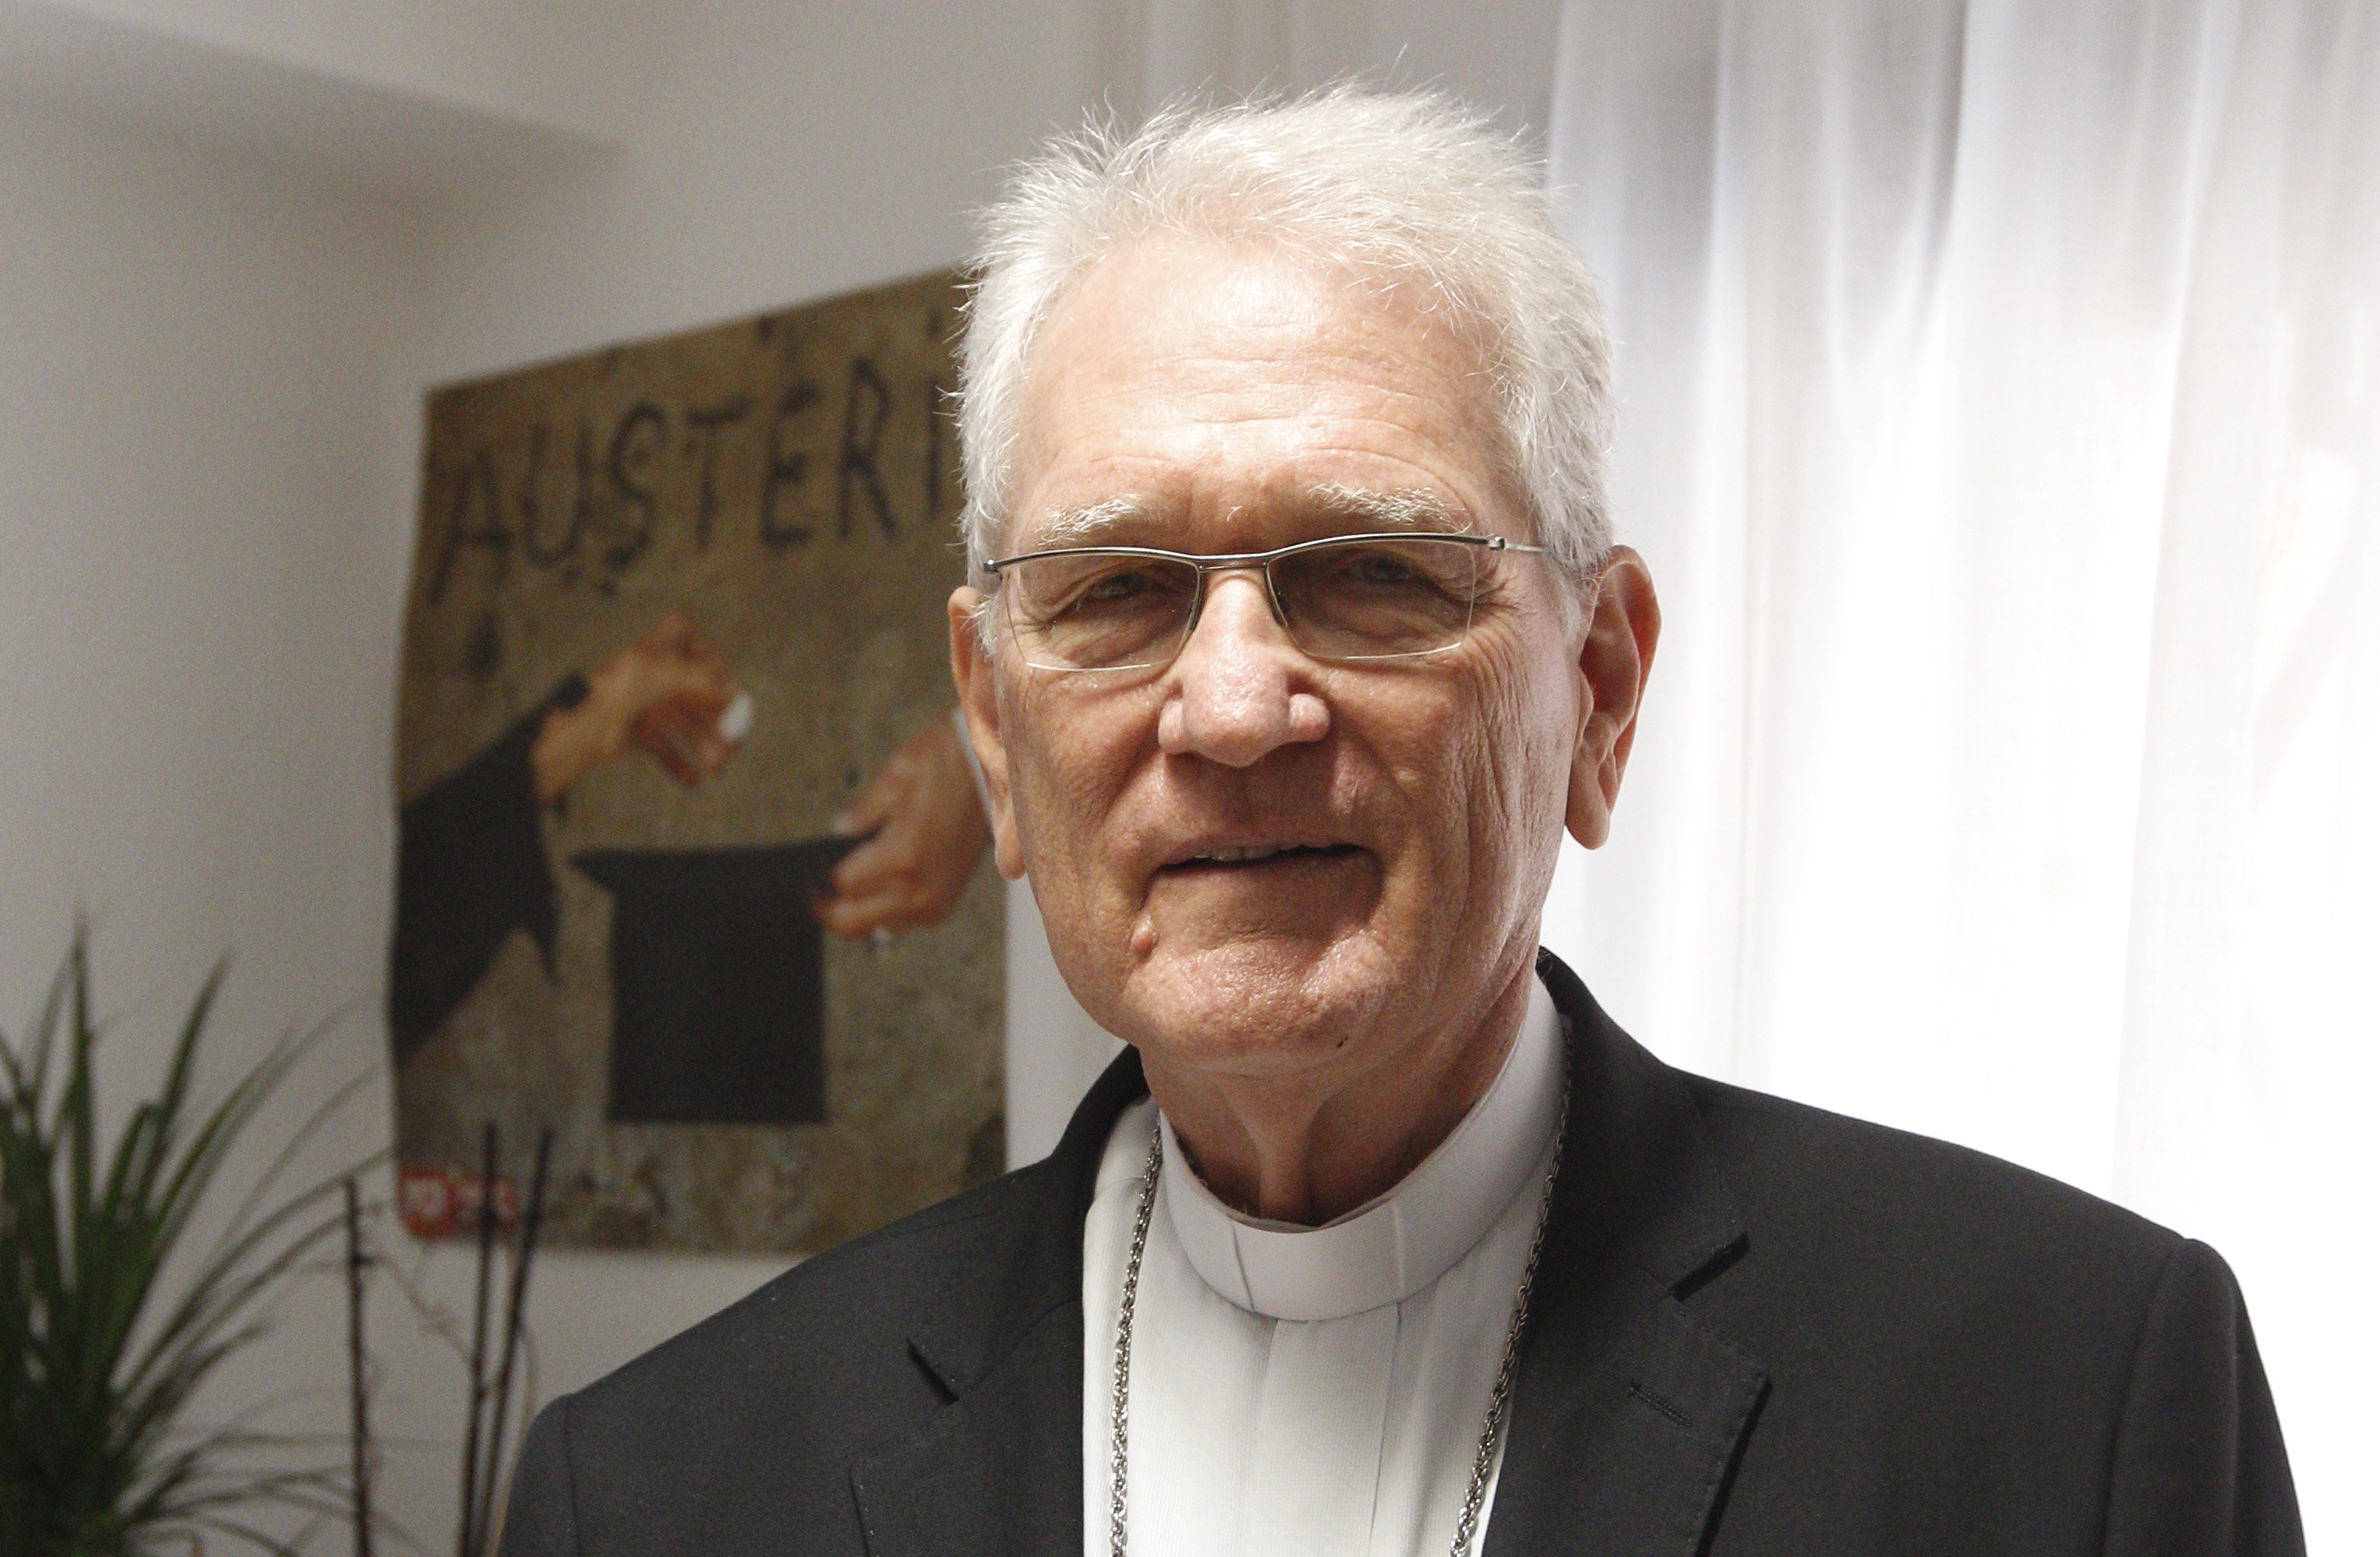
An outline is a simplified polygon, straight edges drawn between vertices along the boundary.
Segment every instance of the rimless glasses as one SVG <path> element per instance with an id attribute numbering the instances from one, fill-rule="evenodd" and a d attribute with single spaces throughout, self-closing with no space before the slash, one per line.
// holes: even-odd
<path id="1" fill-rule="evenodd" d="M 1482 588 L 1500 553 L 1543 554 L 1546 549 L 1494 536 L 1435 532 L 1383 532 L 1331 536 L 1262 552 L 1203 555 L 1137 547 L 1068 547 L 993 559 L 985 566 L 999 579 L 1002 608 L 1027 664 L 1049 671 L 1075 672 L 1159 668 L 1172 662 L 1196 627 L 1210 573 L 1260 571 L 1273 616 L 1302 652 L 1318 661 L 1363 662 L 1402 659 L 1444 651 L 1465 641 Z"/>

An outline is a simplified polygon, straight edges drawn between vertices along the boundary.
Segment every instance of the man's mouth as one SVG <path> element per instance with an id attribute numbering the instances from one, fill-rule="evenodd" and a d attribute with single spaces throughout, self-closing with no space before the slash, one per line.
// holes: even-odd
<path id="1" fill-rule="evenodd" d="M 1356 845 L 1261 844 L 1245 845 L 1215 845 L 1168 862 L 1164 870 L 1178 870 L 1223 867 L 1242 867 L 1269 863 L 1293 863 L 1307 859 L 1326 859 L 1350 857 L 1361 852 Z"/>

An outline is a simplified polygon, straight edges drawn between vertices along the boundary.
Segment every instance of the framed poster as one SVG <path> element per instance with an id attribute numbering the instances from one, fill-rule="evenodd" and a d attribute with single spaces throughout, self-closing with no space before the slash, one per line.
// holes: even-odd
<path id="1" fill-rule="evenodd" d="M 522 1174 L 540 1132 L 554 1133 L 544 1237 L 564 1245 L 813 1252 L 947 1196 L 1002 1167 L 1002 897 L 995 873 L 978 865 L 940 924 L 854 943 L 822 932 L 817 910 L 840 860 L 863 840 L 844 815 L 904 745 L 949 729 L 946 596 L 961 579 L 956 451 L 942 413 L 958 292 L 941 273 L 799 308 L 443 387 L 429 395 L 419 526 L 404 638 L 396 745 L 400 858 L 389 999 L 401 1208 L 415 1233 L 432 1237 L 472 1222 L 484 1126 L 497 1125 L 507 1175 Z"/>

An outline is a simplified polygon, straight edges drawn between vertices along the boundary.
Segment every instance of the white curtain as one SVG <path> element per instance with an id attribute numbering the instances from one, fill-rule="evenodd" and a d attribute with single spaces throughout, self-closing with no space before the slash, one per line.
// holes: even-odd
<path id="1" fill-rule="evenodd" d="M 2372 0 L 1570 0 L 1558 49 L 1548 158 L 1569 231 L 1607 286 L 1624 411 L 1615 459 L 1618 520 L 1661 585 L 1669 622 L 1611 847 L 1565 859 L 1547 931 L 1632 1031 L 1688 1067 L 2008 1156 L 2216 1244 L 2240 1271 L 2278 1399 L 2315 1551 L 2365 1549 L 2380 1367 L 2363 1342 L 2376 1277 L 2372 1114 L 2380 1091 L 2380 5 Z"/>

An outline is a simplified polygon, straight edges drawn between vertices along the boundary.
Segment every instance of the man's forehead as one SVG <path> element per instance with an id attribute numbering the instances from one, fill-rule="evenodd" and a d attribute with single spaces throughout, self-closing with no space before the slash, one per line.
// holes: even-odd
<path id="1" fill-rule="evenodd" d="M 1126 242 L 1095 261 L 1056 300 L 1020 367 L 1021 411 L 1026 424 L 1124 402 L 1137 414 L 1196 420 L 1210 397 L 1245 392 L 1245 368 L 1324 386 L 1381 386 L 1409 393 L 1415 376 L 1428 381 L 1430 401 L 1473 411 L 1490 345 L 1478 329 L 1416 280 L 1245 241 L 1206 240 L 1159 233 Z"/>
<path id="2" fill-rule="evenodd" d="M 1164 249 L 1142 240 L 1102 258 L 1059 307 L 1032 351 L 1011 468 L 1016 504 L 999 550 L 1011 553 L 1079 543 L 1139 544 L 1207 553 L 1249 552 L 1320 535 L 1366 529 L 1496 530 L 1509 495 L 1491 376 L 1483 372 L 1476 343 L 1435 313 L 1345 267 L 1242 246 L 1206 244 Z"/>
<path id="3" fill-rule="evenodd" d="M 1245 504 L 1219 517 L 1224 535 L 1245 527 L 1252 533 L 1261 525 L 1267 543 L 1328 534 L 1375 531 L 1474 532 L 1481 528 L 1464 506 L 1444 494 L 1426 488 L 1372 489 L 1326 482 L 1290 489 L 1267 501 L 1259 513 Z M 1059 504 L 1025 517 L 1016 533 L 1017 550 L 1101 544 L 1164 545 L 1188 537 L 1200 518 L 1186 497 L 1129 492 L 1092 502 Z"/>

